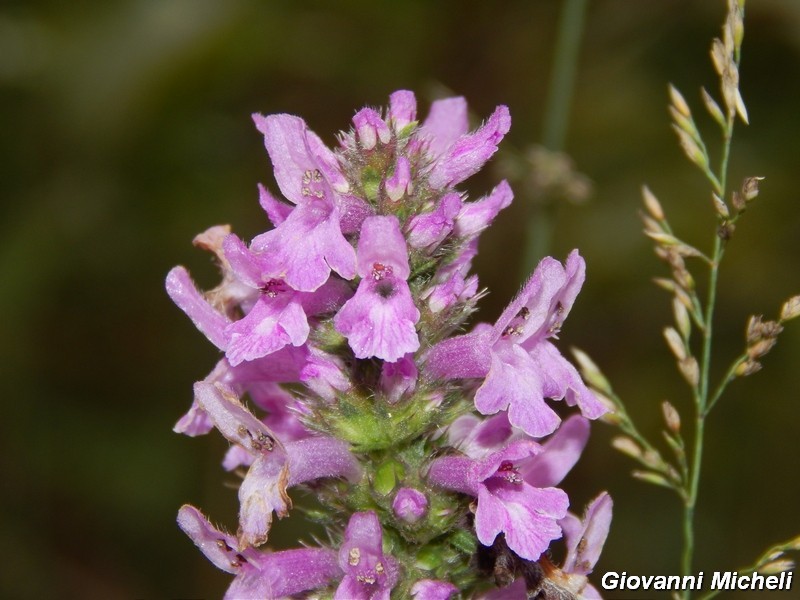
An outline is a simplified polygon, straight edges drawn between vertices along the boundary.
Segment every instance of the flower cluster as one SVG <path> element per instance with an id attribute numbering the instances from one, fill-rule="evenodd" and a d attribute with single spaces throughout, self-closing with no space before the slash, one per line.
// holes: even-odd
<path id="1" fill-rule="evenodd" d="M 298 117 L 282 114 L 253 117 L 263 136 L 282 198 L 259 186 L 259 201 L 273 227 L 246 243 L 224 226 L 213 227 L 195 238 L 195 244 L 215 254 L 222 272 L 221 285 L 203 294 L 183 267 L 175 267 L 167 277 L 167 293 L 223 355 L 210 374 L 194 386 L 194 403 L 174 429 L 191 437 L 217 429 L 231 444 L 222 466 L 241 475 L 239 524 L 235 536 L 219 530 L 189 504 L 179 511 L 179 525 L 215 566 L 234 575 L 228 598 L 280 598 L 308 592 L 345 599 L 474 597 L 525 598 L 532 587 L 555 586 L 572 594 L 597 595 L 585 578 L 596 562 L 610 525 L 611 501 L 604 493 L 591 504 L 583 520 L 570 514 L 567 493 L 556 487 L 580 456 L 588 438 L 590 422 L 606 411 L 553 343 L 583 283 L 585 266 L 576 250 L 562 263 L 547 257 L 495 324 L 479 324 L 460 336 L 481 294 L 471 268 L 480 234 L 513 199 L 505 180 L 476 202 L 455 188 L 487 163 L 511 125 L 508 109 L 500 105 L 480 127 L 470 132 L 464 98 L 436 100 L 420 124 L 413 92 L 393 92 L 387 110 L 361 109 L 333 152 Z M 325 509 L 306 514 L 327 528 L 329 541 L 286 551 L 266 550 L 272 519 L 290 514 L 293 495 L 310 490 Z M 477 557 L 503 545 L 519 564 L 538 567 L 538 582 L 480 567 Z M 568 553 L 559 569 L 543 553 L 563 535 Z M 546 399 L 578 408 L 562 421 Z"/>

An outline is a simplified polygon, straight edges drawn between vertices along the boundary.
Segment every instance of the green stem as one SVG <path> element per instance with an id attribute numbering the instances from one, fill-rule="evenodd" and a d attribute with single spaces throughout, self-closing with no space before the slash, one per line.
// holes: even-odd
<path id="1" fill-rule="evenodd" d="M 542 142 L 547 149 L 555 152 L 563 150 L 565 142 L 584 20 L 588 0 L 565 0 L 560 17 L 553 63 L 544 115 Z M 541 258 L 549 252 L 551 235 L 555 211 L 551 203 L 543 202 L 533 202 L 530 207 L 528 218 L 528 224 L 522 263 L 523 278 L 527 277 Z"/>
<path id="2" fill-rule="evenodd" d="M 553 151 L 563 150 L 569 116 L 569 112 L 577 67 L 578 52 L 582 34 L 584 17 L 588 0 L 566 0 L 561 14 L 554 58 L 545 113 L 544 127 L 542 140 L 545 147 Z"/>
<path id="3" fill-rule="evenodd" d="M 735 378 L 737 368 L 747 360 L 747 354 L 743 354 L 734 361 L 729 368 L 724 377 L 720 382 L 711 397 L 705 408 L 705 416 L 709 415 L 712 409 L 730 382 Z"/>
<path id="4" fill-rule="evenodd" d="M 699 387 L 695 399 L 696 407 L 695 440 L 692 458 L 690 483 L 686 496 L 683 521 L 684 543 L 682 559 L 682 571 L 684 575 L 691 575 L 694 549 L 694 517 L 698 494 L 702 463 L 705 423 L 709 408 L 718 398 L 717 393 L 709 405 L 709 379 L 712 345 L 713 319 L 716 299 L 719 269 L 725 248 L 724 242 L 719 235 L 715 235 L 710 272 L 705 313 Z M 720 197 L 724 197 L 726 185 L 728 164 L 735 115 L 729 114 L 726 123 L 718 178 L 711 183 L 719 186 Z M 691 598 L 691 593 L 687 590 L 684 594 L 685 599 Z"/>

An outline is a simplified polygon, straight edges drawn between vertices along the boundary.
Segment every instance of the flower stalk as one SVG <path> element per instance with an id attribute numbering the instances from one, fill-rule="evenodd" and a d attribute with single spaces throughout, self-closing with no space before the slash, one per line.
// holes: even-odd
<path id="1" fill-rule="evenodd" d="M 488 162 L 510 127 L 509 109 L 500 105 L 479 128 L 470 131 L 463 97 L 435 101 L 426 120 L 417 121 L 415 95 L 403 89 L 391 95 L 387 110 L 361 109 L 332 151 L 297 116 L 254 115 L 284 201 L 259 185 L 259 200 L 273 226 L 247 243 L 220 225 L 198 236 L 198 245 L 216 254 L 223 281 L 209 293 L 198 291 L 185 268 L 177 267 L 167 276 L 167 292 L 222 354 L 219 364 L 194 389 L 194 403 L 175 430 L 194 437 L 217 429 L 231 444 L 222 467 L 244 474 L 238 492 L 240 511 L 235 535 L 214 527 L 195 507 L 184 506 L 178 524 L 212 563 L 234 576 L 227 598 L 276 598 L 310 592 L 337 599 L 440 598 L 489 598 L 493 594 L 558 590 L 568 595 L 594 591 L 587 578 L 597 560 L 610 524 L 611 500 L 600 494 L 581 519 L 570 513 L 569 495 L 557 486 L 579 458 L 588 438 L 589 422 L 608 412 L 553 344 L 586 278 L 583 258 L 574 250 L 563 263 L 546 257 L 495 323 L 479 323 L 467 330 L 467 322 L 482 294 L 470 269 L 481 233 L 514 196 L 505 180 L 476 202 L 455 187 Z M 325 528 L 328 539 L 290 551 L 268 550 L 272 520 L 301 512 L 297 492 L 315 495 L 322 508 L 306 514 Z M 552 565 L 544 553 L 562 537 L 570 550 L 560 568 Z M 505 558 L 476 570 L 475 565 L 500 548 Z M 573 408 L 564 420 L 549 404 L 555 399 Z M 533 580 L 522 575 L 532 569 L 541 575 Z"/>

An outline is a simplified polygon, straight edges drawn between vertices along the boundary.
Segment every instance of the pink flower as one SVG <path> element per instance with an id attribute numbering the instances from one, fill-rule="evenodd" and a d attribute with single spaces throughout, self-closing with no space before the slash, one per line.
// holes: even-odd
<path id="1" fill-rule="evenodd" d="M 397 218 L 393 216 L 375 216 L 366 218 L 363 224 L 358 244 L 358 273 L 362 279 L 354 296 L 346 302 L 334 319 L 335 328 L 346 337 L 357 358 L 376 357 L 392 363 L 419 348 L 419 340 L 415 328 L 420 314 L 414 303 L 406 280 L 410 273 L 407 248 Z"/>
<path id="2" fill-rule="evenodd" d="M 471 416 L 462 417 L 454 422 L 449 433 L 449 440 L 467 455 L 437 458 L 431 465 L 428 478 L 434 484 L 476 497 L 475 528 L 479 541 L 486 546 L 491 545 L 498 534 L 503 533 L 507 544 L 520 557 L 535 561 L 548 548 L 551 541 L 562 536 L 559 521 L 566 516 L 569 500 L 562 490 L 552 487 L 560 481 L 577 461 L 588 438 L 588 422 L 580 416 L 571 417 L 543 446 L 527 438 L 510 426 L 506 414 L 502 413 L 482 422 Z"/>
<path id="3" fill-rule="evenodd" d="M 285 197 L 297 205 L 276 228 L 254 238 L 250 250 L 262 255 L 266 273 L 272 277 L 284 280 L 294 289 L 300 291 L 314 291 L 328 279 L 331 269 L 347 280 L 355 277 L 355 254 L 352 247 L 342 234 L 340 223 L 340 195 L 346 193 L 349 187 L 339 167 L 335 156 L 305 124 L 301 118 L 283 114 L 266 116 L 253 115 L 256 126 L 265 135 L 265 145 L 273 163 L 276 180 Z"/>
<path id="4" fill-rule="evenodd" d="M 422 127 L 433 133 L 430 149 L 438 158 L 429 172 L 429 184 L 436 189 L 456 185 L 479 171 L 496 151 L 498 145 L 510 128 L 511 120 L 507 106 L 498 106 L 483 126 L 471 134 L 463 134 L 465 118 L 462 120 L 460 110 L 454 115 L 446 115 L 439 112 L 439 107 L 435 102 L 431 109 L 431 114 Z M 452 104 L 461 105 L 451 99 Z"/>
<path id="5" fill-rule="evenodd" d="M 588 505 L 582 519 L 570 513 L 560 523 L 564 532 L 567 548 L 567 553 L 562 570 L 576 589 L 575 592 L 588 599 L 601 598 L 599 592 L 586 580 L 586 576 L 591 573 L 600 555 L 609 532 L 612 515 L 613 504 L 609 495 L 604 491 Z"/>
<path id="6" fill-rule="evenodd" d="M 239 548 L 266 542 L 271 523 L 273 510 L 280 517 L 286 516 L 292 503 L 286 492 L 289 487 L 318 478 L 344 476 L 353 481 L 360 477 L 360 467 L 344 442 L 328 437 L 311 437 L 284 444 L 268 428 L 243 406 L 232 392 L 219 384 L 213 385 L 201 382 L 194 385 L 200 406 L 204 409 L 219 431 L 231 442 L 239 445 L 254 458 L 239 489 L 240 513 Z"/>
<path id="7" fill-rule="evenodd" d="M 341 280 L 331 279 L 312 292 L 295 291 L 285 281 L 272 277 L 269 262 L 265 255 L 253 252 L 247 248 L 237 236 L 231 234 L 225 240 L 223 246 L 226 258 L 237 278 L 257 293 L 257 298 L 244 317 L 226 326 L 224 334 L 226 338 L 226 356 L 233 365 L 265 356 L 287 345 L 300 346 L 306 342 L 310 330 L 307 317 L 321 312 L 333 312 L 349 294 L 349 288 Z"/>
<path id="8" fill-rule="evenodd" d="M 411 593 L 415 600 L 448 600 L 459 591 L 457 587 L 449 582 L 428 579 L 424 579 L 416 582 L 411 589 Z"/>
<path id="9" fill-rule="evenodd" d="M 605 413 L 606 409 L 583 383 L 578 373 L 549 340 L 556 337 L 564 320 L 568 314 L 584 279 L 585 263 L 575 250 L 567 259 L 566 268 L 552 258 L 544 258 L 520 293 L 505 310 L 493 327 L 476 328 L 476 332 L 446 340 L 433 348 L 427 359 L 428 368 L 435 375 L 446 378 L 485 377 L 475 396 L 475 407 L 483 414 L 492 414 L 508 408 L 510 422 L 534 437 L 541 437 L 554 431 L 561 420 L 545 402 L 543 398 L 564 399 L 570 405 L 577 404 L 584 416 L 594 419 Z"/>
<path id="10" fill-rule="evenodd" d="M 370 511 L 355 513 L 351 516 L 344 535 L 344 540 L 338 555 L 340 568 L 345 574 L 334 595 L 334 600 L 389 600 L 391 591 L 398 579 L 398 565 L 392 557 L 384 554 L 382 547 L 382 532 L 380 522 L 376 514 Z"/>
<path id="11" fill-rule="evenodd" d="M 274 600 L 326 586 L 341 574 L 334 551 L 320 548 L 307 548 L 274 552 L 263 552 L 251 547 L 237 550 L 237 541 L 234 537 L 212 526 L 200 511 L 189 505 L 183 505 L 178 514 L 178 524 L 209 560 L 220 569 L 235 576 L 225 596 L 225 600 Z"/>

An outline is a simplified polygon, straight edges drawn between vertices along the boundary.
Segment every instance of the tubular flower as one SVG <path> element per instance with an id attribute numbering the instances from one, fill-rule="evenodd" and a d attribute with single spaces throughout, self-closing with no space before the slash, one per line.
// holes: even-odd
<path id="1" fill-rule="evenodd" d="M 346 336 L 357 358 L 377 357 L 389 362 L 395 362 L 407 353 L 416 351 L 420 344 L 414 327 L 420 316 L 419 310 L 415 307 L 407 281 L 410 271 L 406 246 L 397 218 L 392 216 L 376 216 L 367 218 L 364 222 L 358 248 L 358 274 L 363 278 L 354 296 L 346 302 L 334 319 L 335 328 Z"/>
<path id="2" fill-rule="evenodd" d="M 566 360 L 549 340 L 556 338 L 584 280 L 585 263 L 575 250 L 567 259 L 566 268 L 552 258 L 545 258 L 514 301 L 508 306 L 492 328 L 483 328 L 473 333 L 446 340 L 433 348 L 428 358 L 429 370 L 440 377 L 479 377 L 485 379 L 475 394 L 475 406 L 483 414 L 492 414 L 508 408 L 510 422 L 535 438 L 554 432 L 561 420 L 545 402 L 544 398 L 563 399 L 572 406 L 577 404 L 584 416 L 594 419 L 605 413 L 606 409 L 583 383 L 576 369 Z"/>
<path id="3" fill-rule="evenodd" d="M 568 501 L 565 492 L 552 486 L 558 484 L 579 458 L 588 437 L 588 422 L 580 416 L 572 416 L 543 446 L 514 431 L 505 414 L 501 413 L 482 422 L 469 415 L 455 421 L 450 433 L 450 441 L 467 455 L 438 458 L 433 462 L 428 477 L 432 483 L 470 495 L 478 499 L 474 525 L 481 544 L 491 545 L 499 533 L 504 533 L 508 546 L 522 558 L 536 561 L 552 540 L 560 537 L 561 531 L 558 521 L 566 516 Z"/>

